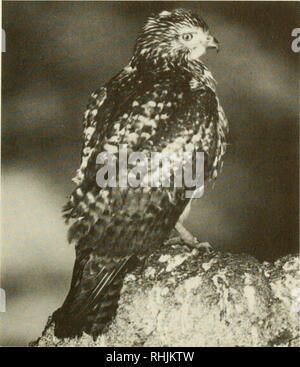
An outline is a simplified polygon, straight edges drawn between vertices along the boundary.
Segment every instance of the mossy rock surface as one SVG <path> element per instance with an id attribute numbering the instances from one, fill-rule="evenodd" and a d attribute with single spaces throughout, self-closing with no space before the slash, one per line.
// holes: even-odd
<path id="1" fill-rule="evenodd" d="M 80 338 L 59 340 L 53 334 L 53 324 L 49 321 L 41 337 L 30 345 L 41 346 L 160 346 L 180 346 L 184 347 L 201 346 L 299 346 L 300 280 L 298 256 L 290 255 L 280 259 L 274 263 L 261 263 L 251 256 L 216 252 L 205 254 L 182 245 L 164 245 L 152 255 L 143 269 L 138 269 L 126 276 L 119 303 L 118 313 L 106 332 L 95 341 L 88 335 L 84 335 Z"/>

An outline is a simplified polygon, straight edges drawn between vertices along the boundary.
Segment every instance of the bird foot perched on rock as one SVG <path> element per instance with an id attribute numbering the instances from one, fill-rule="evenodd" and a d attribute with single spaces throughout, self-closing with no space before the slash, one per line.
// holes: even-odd
<path id="1" fill-rule="evenodd" d="M 180 234 L 179 241 L 183 242 L 184 244 L 193 249 L 199 250 L 202 252 L 210 253 L 214 251 L 212 246 L 211 246 L 209 242 L 199 242 L 197 238 L 192 235 L 182 224 L 178 222 L 175 227 L 175 228 L 179 233 Z"/>

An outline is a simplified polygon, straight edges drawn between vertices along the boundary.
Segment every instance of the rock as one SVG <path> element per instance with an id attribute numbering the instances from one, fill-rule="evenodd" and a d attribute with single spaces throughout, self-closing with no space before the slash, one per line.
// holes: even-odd
<path id="1" fill-rule="evenodd" d="M 299 346 L 300 279 L 299 270 L 299 256 L 290 255 L 280 259 L 274 263 L 261 263 L 251 256 L 216 252 L 203 254 L 199 251 L 190 249 L 183 245 L 169 244 L 156 251 L 149 259 L 144 269 L 138 269 L 126 276 L 120 299 L 118 313 L 107 332 L 94 341 L 90 336 L 85 334 L 80 338 L 59 340 L 53 334 L 53 325 L 50 318 L 41 338 L 30 345 L 41 346 L 169 346 L 187 347 L 198 346 Z"/>

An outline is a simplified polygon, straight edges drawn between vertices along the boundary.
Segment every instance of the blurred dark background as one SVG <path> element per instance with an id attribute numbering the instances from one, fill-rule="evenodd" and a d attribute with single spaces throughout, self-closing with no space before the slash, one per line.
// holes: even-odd
<path id="1" fill-rule="evenodd" d="M 212 32 L 221 42 L 221 53 L 208 55 L 204 60 L 218 81 L 218 93 L 230 123 L 230 144 L 222 173 L 213 190 L 207 189 L 203 198 L 195 202 L 186 226 L 203 241 L 207 241 L 222 251 L 245 252 L 261 260 L 271 261 L 298 250 L 298 112 L 299 56 L 291 51 L 291 31 L 299 25 L 299 3 L 295 2 L 3 2 L 3 28 L 6 32 L 6 53 L 2 55 L 2 251 L 1 259 L 2 287 L 7 291 L 7 312 L 1 315 L 0 345 L 25 345 L 40 334 L 48 316 L 62 303 L 68 289 L 73 263 L 74 249 L 66 243 L 66 228 L 61 217 L 60 210 L 73 186 L 70 180 L 78 166 L 81 142 L 81 120 L 89 94 L 118 72 L 130 59 L 136 35 L 148 15 L 161 10 L 182 7 L 201 13 L 210 26 Z"/>

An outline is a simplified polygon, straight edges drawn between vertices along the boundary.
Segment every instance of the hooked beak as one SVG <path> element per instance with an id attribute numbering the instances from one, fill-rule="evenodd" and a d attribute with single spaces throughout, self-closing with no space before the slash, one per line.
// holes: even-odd
<path id="1" fill-rule="evenodd" d="M 210 49 L 216 49 L 217 52 L 219 52 L 219 44 L 218 40 L 214 37 L 212 36 L 208 36 L 207 41 L 207 48 Z"/>

